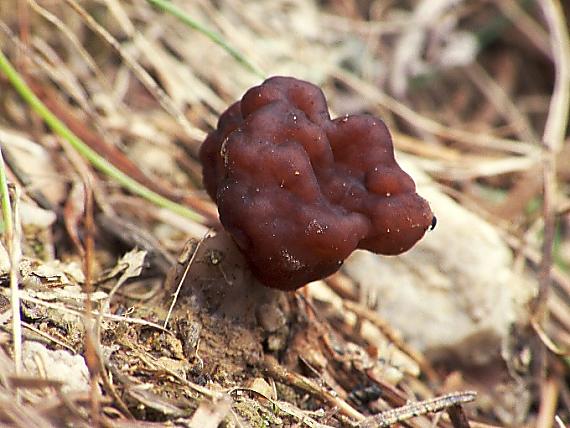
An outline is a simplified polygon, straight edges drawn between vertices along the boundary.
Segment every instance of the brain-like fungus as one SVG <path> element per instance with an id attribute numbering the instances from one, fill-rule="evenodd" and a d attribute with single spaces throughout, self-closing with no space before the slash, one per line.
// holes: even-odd
<path id="1" fill-rule="evenodd" d="M 380 254 L 395 255 L 410 249 L 436 221 L 428 204 L 416 193 L 414 181 L 396 164 L 390 133 L 382 120 L 369 115 L 346 116 L 331 120 L 324 95 L 318 87 L 310 83 L 288 77 L 273 77 L 247 91 L 243 98 L 228 108 L 220 117 L 217 129 L 210 133 L 202 145 L 200 153 L 206 190 L 218 206 L 221 222 L 245 255 L 257 279 L 267 286 L 291 291 L 311 281 L 323 278 L 337 271 L 344 260 L 357 248 L 366 249 Z"/>

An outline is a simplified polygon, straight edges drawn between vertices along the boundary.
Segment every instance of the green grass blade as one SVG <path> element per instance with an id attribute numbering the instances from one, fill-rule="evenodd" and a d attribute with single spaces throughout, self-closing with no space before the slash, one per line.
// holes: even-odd
<path id="1" fill-rule="evenodd" d="M 20 95 L 45 122 L 53 132 L 63 138 L 82 156 L 86 159 L 96 168 L 113 179 L 126 189 L 133 193 L 138 195 L 161 207 L 165 208 L 179 215 L 200 223 L 204 223 L 206 219 L 201 215 L 186 207 L 170 200 L 142 185 L 108 162 L 83 142 L 44 105 L 32 91 L 14 68 L 0 49 L 0 69 L 6 76 L 12 85 Z"/>
<path id="2" fill-rule="evenodd" d="M 160 9 L 171 14 L 180 20 L 189 27 L 198 31 L 223 48 L 227 52 L 239 63 L 247 69 L 262 79 L 266 78 L 265 74 L 245 57 L 245 56 L 228 44 L 224 38 L 219 34 L 207 28 L 202 24 L 198 22 L 188 15 L 188 14 L 168 0 L 146 0 L 151 4 Z"/>
<path id="3" fill-rule="evenodd" d="M 2 213 L 2 222 L 0 230 L 0 234 L 9 234 L 13 227 L 12 222 L 11 208 L 8 187 L 8 185 L 2 153 L 0 147 L 0 202 Z"/>

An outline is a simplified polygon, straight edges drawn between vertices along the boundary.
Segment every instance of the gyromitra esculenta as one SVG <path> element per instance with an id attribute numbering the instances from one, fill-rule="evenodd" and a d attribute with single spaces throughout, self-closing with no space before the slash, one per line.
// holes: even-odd
<path id="1" fill-rule="evenodd" d="M 257 279 L 267 286 L 285 290 L 294 290 L 311 281 L 323 278 L 337 271 L 345 259 L 357 248 L 366 249 L 380 254 L 395 255 L 410 249 L 436 221 L 427 202 L 417 195 L 414 181 L 396 164 L 390 133 L 382 120 L 369 115 L 346 116 L 331 120 L 324 94 L 313 84 L 290 77 L 273 77 L 247 91 L 241 100 L 230 106 L 220 117 L 217 129 L 210 133 L 202 145 L 200 152 L 205 188 L 218 206 L 221 222 L 245 255 Z"/>

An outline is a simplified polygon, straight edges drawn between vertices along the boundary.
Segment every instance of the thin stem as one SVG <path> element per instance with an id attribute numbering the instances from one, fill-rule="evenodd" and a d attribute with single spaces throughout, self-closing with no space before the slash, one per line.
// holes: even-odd
<path id="1" fill-rule="evenodd" d="M 16 375 L 20 375 L 22 370 L 22 329 L 20 313 L 20 305 L 18 275 L 18 269 L 20 258 L 20 252 L 19 237 L 14 226 L 18 224 L 18 203 L 19 193 L 17 188 L 15 188 L 14 203 L 11 203 L 6 174 L 2 153 L 0 148 L 0 194 L 2 214 L 4 229 L 3 233 L 9 257 L 10 265 L 9 276 L 11 295 L 12 327 L 14 353 L 15 369 Z"/>
<path id="2" fill-rule="evenodd" d="M 543 205 L 544 233 L 542 251 L 542 258 L 539 275 L 539 291 L 533 309 L 534 316 L 539 319 L 543 317 L 546 311 L 553 264 L 553 245 L 556 225 L 555 200 L 557 191 L 556 158 L 563 146 L 569 118 L 570 104 L 570 38 L 562 7 L 559 1 L 553 0 L 542 0 L 541 4 L 550 32 L 550 43 L 555 65 L 555 77 L 554 88 L 550 102 L 548 115 L 543 136 L 544 155 L 543 168 L 543 182 L 544 192 Z"/>

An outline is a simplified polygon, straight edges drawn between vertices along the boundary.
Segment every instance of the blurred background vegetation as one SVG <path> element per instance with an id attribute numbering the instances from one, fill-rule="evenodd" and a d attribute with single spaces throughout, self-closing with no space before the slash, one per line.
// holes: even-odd
<path id="1" fill-rule="evenodd" d="M 390 127 L 398 153 L 428 175 L 438 189 L 494 227 L 514 256 L 512 270 L 526 270 L 535 285 L 532 298 L 525 307 L 527 323 L 515 335 L 519 367 L 499 372 L 524 381 L 529 396 L 523 408 L 505 411 L 485 402 L 468 414 L 474 425 L 565 426 L 570 416 L 570 152 L 568 125 L 570 82 L 569 2 L 552 0 L 409 0 L 187 0 L 0 0 L 0 142 L 8 181 L 20 191 L 23 232 L 4 230 L 2 284 L 0 346 L 5 350 L 4 373 L 23 370 L 17 329 L 10 322 L 9 265 L 22 260 L 32 260 L 75 278 L 63 264 L 53 268 L 53 261 L 87 263 L 87 278 L 99 278 L 126 249 L 141 245 L 139 241 L 117 236 L 124 226 L 89 220 L 85 206 L 135 224 L 152 238 L 154 275 L 158 285 L 190 236 L 199 240 L 216 220 L 216 210 L 203 191 L 197 152 L 207 132 L 215 128 L 218 115 L 250 87 L 273 75 L 290 75 L 321 85 L 334 115 L 365 112 L 380 116 Z M 72 407 L 53 384 L 39 384 L 15 401 L 14 383 L 0 373 L 0 422 L 17 426 L 54 426 L 64 424 L 120 426 L 126 414 L 157 423 L 184 417 L 188 427 L 209 419 L 193 412 L 199 400 L 191 394 L 173 396 L 179 409 L 190 406 L 192 412 L 181 414 L 155 404 L 158 398 L 132 398 L 121 405 L 106 388 L 98 418 L 85 395 L 73 396 Z M 425 372 L 398 385 L 409 400 L 426 399 L 443 392 L 452 375 L 467 369 L 441 363 L 435 378 L 426 379 Z M 48 342 L 51 349 L 63 349 L 61 341 L 83 356 L 90 353 L 80 333 L 75 338 L 50 329 L 54 323 L 22 311 L 25 338 L 32 328 L 60 339 Z M 233 396 L 233 405 L 212 406 L 210 420 L 233 424 L 256 424 L 242 411 L 234 423 L 226 417 L 240 399 Z M 350 425 L 351 418 L 336 418 L 334 409 L 306 415 L 306 424 Z M 292 410 L 278 422 L 256 408 L 268 425 L 299 423 L 299 412 L 313 410 L 292 399 Z M 373 411 L 360 401 L 353 402 L 364 415 Z M 162 380 L 146 379 L 159 392 Z M 134 412 L 140 405 L 153 411 Z M 533 361 L 523 361 L 528 349 Z"/>

